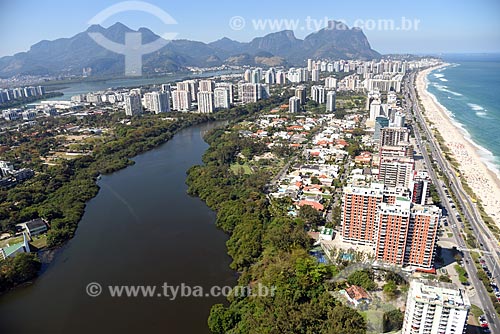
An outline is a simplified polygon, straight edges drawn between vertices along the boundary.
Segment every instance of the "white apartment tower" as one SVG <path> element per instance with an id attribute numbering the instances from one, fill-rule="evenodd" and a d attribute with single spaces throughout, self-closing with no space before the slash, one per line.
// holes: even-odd
<path id="1" fill-rule="evenodd" d="M 229 109 L 231 105 L 231 101 L 230 90 L 228 87 L 216 87 L 214 91 L 214 107 L 217 109 Z"/>
<path id="2" fill-rule="evenodd" d="M 210 92 L 199 91 L 198 96 L 198 112 L 201 113 L 212 113 L 214 109 L 214 93 Z"/>
<path id="3" fill-rule="evenodd" d="M 301 104 L 305 104 L 306 102 L 306 87 L 302 85 L 298 86 L 297 86 L 295 90 L 295 96 L 299 98 Z"/>
<path id="4" fill-rule="evenodd" d="M 289 112 L 294 113 L 300 112 L 300 98 L 299 98 L 295 96 L 289 99 Z"/>
<path id="5" fill-rule="evenodd" d="M 238 85 L 238 92 L 239 98 L 242 103 L 248 103 L 257 102 L 259 94 L 258 93 L 258 84 L 252 83 L 243 83 Z"/>
<path id="6" fill-rule="evenodd" d="M 172 92 L 172 99 L 173 109 L 179 111 L 189 111 L 191 108 L 191 95 L 189 91 L 181 90 L 177 90 Z"/>
<path id="7" fill-rule="evenodd" d="M 126 95 L 124 100 L 125 104 L 125 114 L 128 116 L 132 116 L 137 115 L 142 113 L 142 106 L 141 99 L 140 95 L 136 94 L 129 94 L 127 95 Z"/>
<path id="8" fill-rule="evenodd" d="M 406 189 L 410 187 L 410 184 L 412 180 L 413 171 L 414 167 L 414 161 L 412 158 L 404 157 L 383 157 L 380 162 L 378 180 L 383 183 L 388 187 L 402 187 Z"/>
<path id="9" fill-rule="evenodd" d="M 180 91 L 187 91 L 190 93 L 190 97 L 192 101 L 196 101 L 199 86 L 197 81 L 195 80 L 185 80 L 187 81 L 179 82 L 177 84 L 177 90 Z"/>
<path id="10" fill-rule="evenodd" d="M 409 142 L 410 129 L 403 127 L 385 127 L 381 129 L 380 141 L 379 145 L 380 147 L 385 146 L 398 146 L 402 142 Z"/>
<path id="11" fill-rule="evenodd" d="M 331 76 L 326 78 L 325 79 L 325 88 L 328 89 L 336 89 L 337 87 L 337 79 Z"/>
<path id="12" fill-rule="evenodd" d="M 316 85 L 311 87 L 311 96 L 312 100 L 313 100 L 319 104 L 324 104 L 325 102 L 325 87 Z"/>
<path id="13" fill-rule="evenodd" d="M 313 82 L 318 82 L 320 79 L 320 70 L 318 69 L 313 69 L 311 72 L 311 78 Z"/>
<path id="14" fill-rule="evenodd" d="M 464 333 L 468 314 L 471 304 L 469 298 L 464 290 L 458 289 L 455 285 L 447 283 L 440 283 L 417 281 L 412 281 L 409 289 L 403 326 L 401 334 L 460 334 Z"/>
<path id="15" fill-rule="evenodd" d="M 145 107 L 156 114 L 162 113 L 170 111 L 170 91 L 166 91 L 162 92 L 152 92 L 144 94 Z"/>
<path id="16" fill-rule="evenodd" d="M 283 85 L 287 83 L 286 74 L 287 73 L 279 69 L 276 74 L 276 84 L 281 85 Z"/>
<path id="17" fill-rule="evenodd" d="M 331 90 L 327 92 L 326 101 L 326 111 L 329 112 L 335 112 L 336 108 L 336 92 L 333 90 Z"/>
<path id="18" fill-rule="evenodd" d="M 265 74 L 265 83 L 268 84 L 275 84 L 276 82 L 276 73 L 274 68 L 271 68 L 267 70 Z"/>
<path id="19" fill-rule="evenodd" d="M 198 85 L 199 91 L 200 92 L 213 92 L 215 87 L 215 85 L 213 81 L 211 80 L 200 80 Z"/>
<path id="20" fill-rule="evenodd" d="M 231 105 L 234 103 L 234 86 L 232 83 L 226 82 L 220 82 L 215 84 L 215 88 L 223 88 L 227 89 L 229 93 L 229 97 L 230 101 L 229 101 Z"/>

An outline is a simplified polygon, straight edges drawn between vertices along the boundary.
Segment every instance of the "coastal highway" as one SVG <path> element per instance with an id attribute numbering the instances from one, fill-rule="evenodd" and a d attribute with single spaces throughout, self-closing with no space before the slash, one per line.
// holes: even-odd
<path id="1" fill-rule="evenodd" d="M 436 172 L 432 166 L 431 157 L 438 167 L 446 176 L 450 182 L 451 190 L 455 195 L 466 218 L 470 223 L 480 247 L 480 251 L 485 251 L 484 257 L 494 279 L 500 274 L 498 257 L 499 251 L 495 239 L 482 220 L 474 205 L 463 189 L 460 180 L 444 158 L 438 145 L 435 141 L 431 131 L 424 120 L 418 101 L 415 89 L 416 72 L 410 72 L 405 78 L 404 85 L 405 107 L 408 115 L 413 122 L 413 128 L 416 140 L 428 169 L 429 174 L 442 200 L 443 206 L 448 213 L 448 219 L 458 248 L 464 251 L 464 265 L 469 275 L 469 279 L 481 303 L 481 307 L 484 311 L 492 332 L 500 334 L 500 323 L 488 293 L 483 284 L 477 276 L 477 270 L 460 230 L 461 224 L 458 220 L 452 207 L 445 194 L 443 185 L 438 179 Z M 417 126 L 417 121 L 428 140 L 422 141 L 422 135 Z M 429 144 L 429 153 L 425 144 Z"/>

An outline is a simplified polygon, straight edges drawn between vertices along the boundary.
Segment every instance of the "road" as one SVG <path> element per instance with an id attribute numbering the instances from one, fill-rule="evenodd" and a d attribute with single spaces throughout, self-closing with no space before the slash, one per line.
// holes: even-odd
<path id="1" fill-rule="evenodd" d="M 405 106 L 408 115 L 415 125 L 413 130 L 417 142 L 428 169 L 429 174 L 440 196 L 443 200 L 443 205 L 448 213 L 448 218 L 458 248 L 464 250 L 465 268 L 469 274 L 469 278 L 481 302 L 481 307 L 484 311 L 493 333 L 500 333 L 500 323 L 488 293 L 477 275 L 476 267 L 460 231 L 461 224 L 457 219 L 455 212 L 445 194 L 443 185 L 438 179 L 436 172 L 432 166 L 431 157 L 450 182 L 451 190 L 455 195 L 465 217 L 470 224 L 480 246 L 480 250 L 490 255 L 483 256 L 494 278 L 500 273 L 498 268 L 499 258 L 499 250 L 494 237 L 484 223 L 477 209 L 462 187 L 460 180 L 443 155 L 422 115 L 415 90 L 415 84 L 416 72 L 411 72 L 405 78 L 404 84 Z M 417 126 L 417 121 L 427 139 L 425 143 Z M 429 153 L 425 144 L 429 144 L 430 151 Z"/>

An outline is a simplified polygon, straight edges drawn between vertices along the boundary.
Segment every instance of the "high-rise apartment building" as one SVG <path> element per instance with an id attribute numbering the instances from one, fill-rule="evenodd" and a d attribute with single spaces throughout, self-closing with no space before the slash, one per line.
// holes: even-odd
<path id="1" fill-rule="evenodd" d="M 301 85 L 299 86 L 297 86 L 295 90 L 295 96 L 299 98 L 301 104 L 305 104 L 306 100 L 306 87 Z"/>
<path id="2" fill-rule="evenodd" d="M 201 91 L 198 94 L 198 112 L 201 113 L 212 113 L 214 109 L 214 93 L 211 92 Z"/>
<path id="3" fill-rule="evenodd" d="M 336 89 L 337 87 L 337 79 L 333 77 L 329 77 L 325 78 L 325 88 L 328 89 Z"/>
<path id="4" fill-rule="evenodd" d="M 200 80 L 198 84 L 198 91 L 201 92 L 213 92 L 215 87 L 215 85 L 213 81 L 211 80 Z"/>
<path id="5" fill-rule="evenodd" d="M 403 127 L 387 127 L 387 128 L 381 128 L 380 142 L 379 146 L 397 146 L 401 142 L 409 142 L 410 129 Z"/>
<path id="6" fill-rule="evenodd" d="M 238 85 L 238 95 L 241 102 L 245 104 L 246 103 L 250 103 L 259 101 L 258 100 L 258 84 L 252 83 L 243 83 Z"/>
<path id="7" fill-rule="evenodd" d="M 294 96 L 289 99 L 289 112 L 294 113 L 300 112 L 300 100 L 298 97 Z"/>
<path id="8" fill-rule="evenodd" d="M 404 265 L 426 269 L 431 269 L 434 264 L 438 233 L 439 221 L 441 214 L 439 207 L 433 206 L 413 205 L 410 211 L 410 223 L 408 231 Z"/>
<path id="9" fill-rule="evenodd" d="M 384 185 L 379 183 L 372 183 L 369 187 L 364 187 L 348 186 L 344 188 L 342 215 L 342 236 L 345 241 L 365 245 L 374 245 L 375 241 L 374 237 L 378 206 L 383 201 L 383 195 Z"/>
<path id="10" fill-rule="evenodd" d="M 410 222 L 410 211 L 411 201 L 401 198 L 396 200 L 394 204 L 380 203 L 377 210 L 375 228 L 375 259 L 388 263 L 402 266 L 404 263 L 407 233 Z"/>
<path id="11" fill-rule="evenodd" d="M 311 78 L 313 82 L 318 82 L 320 79 L 320 70 L 318 69 L 313 69 L 311 72 Z"/>
<path id="12" fill-rule="evenodd" d="M 468 314 L 471 304 L 469 298 L 464 290 L 458 289 L 455 285 L 448 283 L 441 283 L 417 281 L 411 281 L 408 294 L 404 318 L 403 327 L 401 333 L 406 334 L 461 334 L 465 332 Z"/>
<path id="13" fill-rule="evenodd" d="M 156 114 L 160 113 L 169 112 L 170 110 L 170 91 L 166 91 L 162 92 L 153 92 L 145 93 L 144 95 L 145 107 Z"/>
<path id="14" fill-rule="evenodd" d="M 265 83 L 267 84 L 271 84 L 271 85 L 276 83 L 276 72 L 274 68 L 271 68 L 267 70 L 265 74 Z"/>
<path id="15" fill-rule="evenodd" d="M 232 105 L 234 102 L 234 86 L 232 83 L 228 82 L 220 82 L 215 84 L 215 88 L 225 88 L 228 90 L 229 96 L 229 103 Z"/>
<path id="16" fill-rule="evenodd" d="M 185 80 L 187 81 L 178 82 L 177 85 L 177 90 L 180 91 L 186 91 L 190 93 L 190 97 L 191 101 L 196 101 L 197 97 L 197 92 L 198 94 L 199 88 L 198 81 L 194 80 Z"/>
<path id="17" fill-rule="evenodd" d="M 216 87 L 214 91 L 214 107 L 217 109 L 229 109 L 231 105 L 231 99 L 230 88 L 228 87 Z"/>
<path id="18" fill-rule="evenodd" d="M 140 95 L 136 94 L 129 94 L 124 97 L 125 110 L 125 114 L 128 116 L 132 116 L 136 115 L 141 114 L 143 110 L 142 107 L 141 99 Z"/>
<path id="19" fill-rule="evenodd" d="M 402 157 L 387 157 L 380 160 L 378 180 L 384 184 L 389 187 L 400 187 L 409 188 L 412 177 L 414 166 L 414 160 L 410 158 Z"/>
<path id="20" fill-rule="evenodd" d="M 325 87 L 316 85 L 311 87 L 311 99 L 318 103 L 319 104 L 324 104 L 325 102 Z"/>
<path id="21" fill-rule="evenodd" d="M 191 99 L 191 95 L 189 91 L 181 90 L 177 90 L 172 92 L 172 101 L 173 109 L 179 111 L 189 111 L 191 108 L 192 101 Z"/>
<path id="22" fill-rule="evenodd" d="M 287 73 L 279 69 L 276 74 L 276 84 L 281 85 L 283 85 L 287 83 L 286 74 Z"/>
<path id="23" fill-rule="evenodd" d="M 329 112 L 335 112 L 336 108 L 336 92 L 333 90 L 331 90 L 327 92 L 326 99 L 326 111 Z"/>

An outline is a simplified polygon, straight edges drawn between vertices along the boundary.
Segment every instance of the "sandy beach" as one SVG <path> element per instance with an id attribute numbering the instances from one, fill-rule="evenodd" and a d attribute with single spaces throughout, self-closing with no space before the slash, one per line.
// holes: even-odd
<path id="1" fill-rule="evenodd" d="M 462 129 L 455 125 L 447 112 L 446 108 L 439 103 L 434 96 L 427 91 L 427 74 L 438 67 L 434 67 L 419 72 L 416 81 L 416 88 L 420 97 L 425 110 L 425 115 L 442 136 L 447 146 L 460 166 L 460 171 L 462 176 L 473 190 L 478 198 L 481 202 L 486 212 L 496 223 L 500 228 L 500 180 L 497 175 L 490 170 L 482 160 L 477 148 L 465 137 L 466 135 Z"/>

